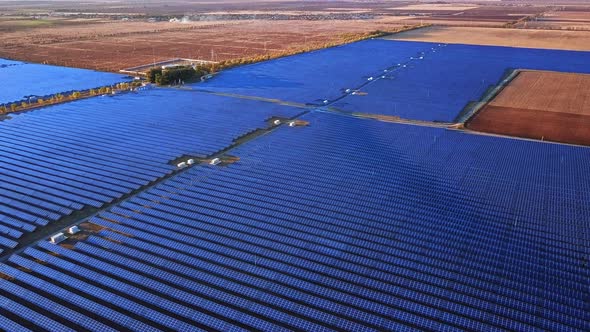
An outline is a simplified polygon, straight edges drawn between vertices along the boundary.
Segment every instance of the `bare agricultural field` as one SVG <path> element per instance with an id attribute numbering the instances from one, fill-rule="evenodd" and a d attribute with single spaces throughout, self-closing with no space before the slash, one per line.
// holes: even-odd
<path id="1" fill-rule="evenodd" d="M 581 50 L 586 51 L 590 50 L 590 36 L 587 32 L 569 31 L 541 30 L 510 29 L 500 28 L 456 27 L 450 27 L 435 26 L 409 31 L 390 36 L 384 38 L 397 40 L 418 41 L 465 44 L 535 48 L 573 50 Z"/>
<path id="2" fill-rule="evenodd" d="M 496 106 L 541 110 L 546 111 L 588 115 L 590 117 L 590 89 L 584 88 L 590 86 L 590 75 L 539 71 L 523 71 L 518 75 L 516 79 L 499 94 L 490 104 Z"/>
<path id="3" fill-rule="evenodd" d="M 152 15 L 171 15 L 214 12 L 219 11 L 250 11 L 257 10 L 262 12 L 275 11 L 321 11 L 337 9 L 342 10 L 377 10 L 393 6 L 398 3 L 405 4 L 413 2 L 406 0 L 343 1 L 325 0 L 308 1 L 294 0 L 264 0 L 260 1 L 244 0 L 171 0 L 115 1 L 100 1 L 94 0 L 77 2 L 69 0 L 45 0 L 27 1 L 5 0 L 0 2 L 0 11 L 12 12 L 16 13 L 46 11 L 53 11 L 57 13 L 73 13 L 128 14 L 128 15 L 140 13 Z"/>
<path id="4" fill-rule="evenodd" d="M 518 24 L 518 27 L 533 29 L 547 29 L 570 30 L 590 30 L 590 6 L 584 10 L 580 7 L 579 10 L 551 11 L 547 12 L 531 21 L 523 22 Z"/>
<path id="5" fill-rule="evenodd" d="M 415 4 L 402 6 L 393 8 L 393 9 L 398 10 L 426 11 L 461 11 L 478 8 L 478 6 L 471 5 L 451 4 L 423 3 L 425 4 Z"/>
<path id="6" fill-rule="evenodd" d="M 462 27 L 493 28 L 499 28 L 505 24 L 507 24 L 503 21 L 500 22 L 496 20 L 459 20 L 451 18 L 433 17 L 414 17 L 407 20 L 407 24 L 427 24 L 432 25 L 453 27 L 454 26 Z"/>
<path id="7" fill-rule="evenodd" d="M 414 21 L 419 21 L 438 25 L 455 26 L 505 27 L 535 16 L 540 14 L 548 9 L 543 6 L 513 6 L 497 4 L 479 4 L 475 5 L 458 3 L 454 4 L 436 4 L 420 4 L 391 8 L 391 13 L 395 15 L 410 15 L 414 16 Z"/>
<path id="8" fill-rule="evenodd" d="M 590 75 L 565 73 L 533 71 L 523 71 L 495 98 L 471 119 L 467 124 L 467 128 L 478 131 L 513 136 L 584 145 L 590 145 L 590 90 L 586 88 L 590 85 Z"/>
<path id="9" fill-rule="evenodd" d="M 68 29 L 64 27 L 50 27 L 0 34 L 0 57 L 52 64 L 109 71 L 117 71 L 121 69 L 174 58 L 186 58 L 219 61 L 273 53 L 286 50 L 336 42 L 348 35 L 364 33 L 375 30 L 392 30 L 403 26 L 403 20 L 398 18 L 366 21 L 310 21 L 306 20 L 270 21 L 261 20 L 251 21 L 224 21 L 181 23 L 114 22 L 95 24 L 74 29 Z"/>
<path id="10" fill-rule="evenodd" d="M 47 27 L 51 27 L 55 28 L 62 27 L 69 29 L 81 29 L 85 25 L 91 25 L 95 23 L 99 23 L 104 22 L 104 20 L 96 19 L 85 19 L 83 20 L 79 19 L 57 18 L 40 18 L 16 16 L 0 16 L 0 32 L 3 34 L 7 34 L 15 32 L 24 32 L 33 29 L 37 29 Z"/>

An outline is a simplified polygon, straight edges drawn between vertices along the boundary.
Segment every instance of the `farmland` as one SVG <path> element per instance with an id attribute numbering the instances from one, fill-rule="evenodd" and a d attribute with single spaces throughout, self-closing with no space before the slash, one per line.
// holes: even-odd
<path id="1" fill-rule="evenodd" d="M 468 123 L 468 128 L 478 131 L 529 138 L 576 144 L 590 145 L 590 133 L 588 129 L 590 122 L 590 95 L 586 87 L 590 84 L 590 75 L 523 71 L 494 99 Z"/>
<path id="2" fill-rule="evenodd" d="M 359 21 L 346 21 L 326 22 L 302 21 L 298 22 L 288 21 L 272 22 L 273 29 L 269 31 L 267 21 L 232 21 L 198 22 L 186 24 L 121 22 L 97 23 L 73 30 L 66 27 L 40 29 L 34 35 L 27 31 L 4 33 L 0 36 L 0 57 L 14 58 L 29 61 L 108 71 L 117 71 L 121 69 L 176 58 L 185 58 L 218 61 L 274 53 L 291 49 L 305 48 L 335 42 L 354 35 L 376 30 L 394 30 L 403 27 L 403 21 L 389 19 L 370 23 Z M 236 34 L 241 35 L 239 39 L 234 38 Z"/>
<path id="3" fill-rule="evenodd" d="M 572 50 L 579 50 L 583 51 L 590 50 L 590 37 L 587 33 L 575 31 L 538 30 L 532 29 L 525 30 L 521 29 L 479 28 L 481 27 L 451 27 L 435 26 L 412 31 L 408 31 L 388 37 L 393 40 L 436 42 L 455 44 L 463 44 L 533 48 Z"/>
<path id="4" fill-rule="evenodd" d="M 519 23 L 518 27 L 533 29 L 567 30 L 576 31 L 590 31 L 590 9 L 587 7 L 559 7 L 555 10 L 548 11 L 531 21 Z"/>
<path id="5" fill-rule="evenodd" d="M 438 25 L 453 26 L 486 27 L 504 27 L 511 26 L 524 19 L 535 16 L 544 12 L 545 8 L 541 6 L 529 6 L 525 7 L 517 6 L 463 6 L 439 4 L 430 4 L 426 5 L 414 5 L 398 8 L 392 8 L 393 12 L 400 15 L 409 15 L 413 16 L 412 22 L 418 22 L 429 23 Z"/>

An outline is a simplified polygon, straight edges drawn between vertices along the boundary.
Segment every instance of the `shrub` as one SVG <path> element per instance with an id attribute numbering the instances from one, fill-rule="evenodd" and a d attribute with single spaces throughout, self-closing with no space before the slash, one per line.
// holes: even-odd
<path id="1" fill-rule="evenodd" d="M 154 67 L 156 68 L 151 68 L 147 73 L 147 81 L 151 83 L 157 83 L 157 76 L 162 74 L 162 69 L 160 68 Z"/>

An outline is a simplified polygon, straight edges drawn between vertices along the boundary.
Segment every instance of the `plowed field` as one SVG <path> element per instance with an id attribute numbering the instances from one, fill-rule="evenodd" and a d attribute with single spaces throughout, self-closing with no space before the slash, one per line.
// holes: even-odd
<path id="1" fill-rule="evenodd" d="M 485 132 L 529 138 L 585 145 L 590 145 L 590 89 L 590 75 L 547 72 L 521 72 L 516 79 L 470 121 L 467 126 L 470 129 Z"/>

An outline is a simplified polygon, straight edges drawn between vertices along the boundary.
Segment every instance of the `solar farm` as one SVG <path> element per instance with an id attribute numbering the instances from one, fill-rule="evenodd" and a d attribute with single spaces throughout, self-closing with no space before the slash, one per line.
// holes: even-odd
<path id="1" fill-rule="evenodd" d="M 430 331 L 453 330 L 490 331 L 590 331 L 590 152 L 589 147 L 480 132 L 463 126 L 512 79 L 516 70 L 590 74 L 590 52 L 500 47 L 374 39 L 225 70 L 203 82 L 177 87 L 149 87 L 130 92 L 77 100 L 5 116 L 0 125 L 0 331 L 291 331 Z M 63 76 L 62 90 L 91 88 L 98 79 L 110 84 L 127 80 L 124 76 L 65 68 L 76 80 Z M 35 77 L 60 68 L 0 60 L 0 75 L 20 68 Z M 16 83 L 0 96 L 4 100 L 45 91 L 44 83 Z"/>

